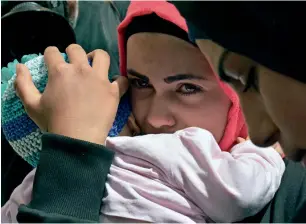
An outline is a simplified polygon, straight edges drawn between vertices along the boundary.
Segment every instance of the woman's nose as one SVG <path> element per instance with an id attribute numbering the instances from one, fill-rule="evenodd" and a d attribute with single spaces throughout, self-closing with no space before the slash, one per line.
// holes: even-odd
<path id="1" fill-rule="evenodd" d="M 167 127 L 171 127 L 175 125 L 175 120 L 172 114 L 170 108 L 172 106 L 163 100 L 153 100 L 148 112 L 147 119 L 148 124 L 155 128 Z"/>

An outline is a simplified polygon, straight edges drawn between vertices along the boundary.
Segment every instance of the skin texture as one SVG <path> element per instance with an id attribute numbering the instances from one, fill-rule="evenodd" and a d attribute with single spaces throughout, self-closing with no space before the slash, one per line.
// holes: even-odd
<path id="1" fill-rule="evenodd" d="M 172 133 L 178 130 L 193 126 L 210 130 L 218 142 L 222 138 L 227 119 L 227 115 L 231 102 L 220 87 L 214 74 L 205 57 L 201 54 L 200 50 L 189 43 L 173 36 L 157 33 L 139 33 L 133 35 L 128 39 L 127 46 L 127 68 L 130 85 L 131 97 L 133 112 L 136 122 L 140 128 L 142 133 L 148 134 L 163 133 Z M 183 80 L 175 80 L 166 77 L 177 75 L 192 75 L 198 77 L 193 79 L 185 76 Z M 139 78 L 139 74 L 146 77 Z"/>
<path id="2" fill-rule="evenodd" d="M 225 75 L 230 78 L 229 83 L 239 96 L 245 117 L 248 125 L 250 138 L 257 146 L 269 146 L 278 141 L 281 145 L 286 156 L 290 159 L 297 161 L 303 160 L 306 164 L 306 140 L 305 136 L 306 128 L 306 84 L 297 81 L 289 77 L 271 70 L 255 62 L 250 59 L 236 53 L 230 52 L 223 61 L 222 64 Z M 203 54 L 205 54 L 216 68 L 218 67 L 221 55 L 225 50 L 220 46 L 209 40 L 197 40 L 196 42 Z M 250 68 L 255 68 L 255 80 L 250 75 Z M 250 88 L 245 91 L 246 83 L 251 83 Z"/>

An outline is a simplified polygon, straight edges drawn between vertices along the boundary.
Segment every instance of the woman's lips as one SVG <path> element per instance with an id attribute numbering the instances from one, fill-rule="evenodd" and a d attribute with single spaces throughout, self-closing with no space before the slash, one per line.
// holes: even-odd
<path id="1" fill-rule="evenodd" d="M 286 150 L 284 151 L 287 158 L 296 162 L 301 162 L 302 166 L 306 168 L 306 149 L 303 149 L 299 148 L 297 149 L 293 149 L 286 153 Z M 273 134 L 264 141 L 264 145 L 266 145 L 261 147 L 265 147 L 270 146 L 273 144 L 278 141 L 279 141 L 280 145 L 284 145 L 282 144 L 282 140 L 280 132 L 278 131 Z"/>
<path id="2" fill-rule="evenodd" d="M 278 131 L 274 133 L 264 140 L 263 144 L 261 144 L 261 147 L 268 147 L 274 144 L 279 141 L 280 137 L 280 132 Z"/>
<path id="3" fill-rule="evenodd" d="M 302 166 L 306 168 L 306 149 L 296 148 L 297 149 L 290 150 L 286 152 L 286 149 L 284 149 L 284 153 L 287 158 L 296 162 L 301 162 Z M 271 135 L 263 141 L 263 144 L 260 144 L 260 147 L 267 147 L 272 145 L 276 142 L 279 142 L 281 146 L 283 144 L 280 131 L 278 131 Z"/>

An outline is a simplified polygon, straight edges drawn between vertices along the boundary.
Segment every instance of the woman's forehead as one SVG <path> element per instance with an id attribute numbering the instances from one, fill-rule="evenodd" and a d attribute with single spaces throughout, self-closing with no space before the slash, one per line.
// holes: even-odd
<path id="1" fill-rule="evenodd" d="M 135 70 L 140 73 L 149 75 L 157 73 L 162 74 L 165 76 L 182 73 L 192 73 L 208 75 L 209 76 L 214 74 L 210 67 L 208 62 L 198 48 L 187 42 L 173 36 L 157 33 L 139 33 L 130 37 L 127 44 L 127 67 Z"/>

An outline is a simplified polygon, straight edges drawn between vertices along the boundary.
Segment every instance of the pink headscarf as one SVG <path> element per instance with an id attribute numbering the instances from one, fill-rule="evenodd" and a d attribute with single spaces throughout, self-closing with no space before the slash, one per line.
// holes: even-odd
<path id="1" fill-rule="evenodd" d="M 128 9 L 127 14 L 125 18 L 121 23 L 118 28 L 118 39 L 120 62 L 120 71 L 122 75 L 126 75 L 126 58 L 125 33 L 126 28 L 132 21 L 134 17 L 146 15 L 154 13 L 160 17 L 176 25 L 187 32 L 188 32 L 188 28 L 185 20 L 180 14 L 173 4 L 163 1 L 149 1 L 151 2 L 132 1 Z M 231 107 L 228 112 L 227 124 L 222 138 L 219 143 L 220 148 L 224 151 L 229 151 L 234 144 L 235 144 L 238 137 L 247 138 L 247 128 L 243 114 L 239 103 L 239 99 L 235 92 L 225 83 L 221 82 L 218 76 L 210 63 L 211 68 L 214 72 L 219 84 L 222 88 L 227 96 L 228 96 L 232 103 Z"/>

